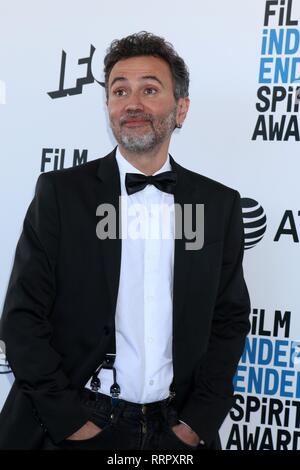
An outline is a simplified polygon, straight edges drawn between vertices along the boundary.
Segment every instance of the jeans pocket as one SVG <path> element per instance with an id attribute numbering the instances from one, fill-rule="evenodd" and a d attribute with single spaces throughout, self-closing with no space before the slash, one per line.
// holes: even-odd
<path id="1" fill-rule="evenodd" d="M 175 449 L 181 450 L 179 449 L 186 450 L 196 450 L 198 447 L 198 445 L 191 445 L 185 442 L 179 437 L 177 435 L 173 430 L 171 427 L 167 430 L 167 432 L 176 445 Z"/>
<path id="2" fill-rule="evenodd" d="M 186 443 L 180 438 L 177 435 L 173 430 L 173 426 L 180 424 L 178 417 L 178 413 L 175 407 L 171 404 L 169 404 L 166 409 L 164 429 L 161 438 L 161 449 L 170 450 L 188 450 L 190 451 L 198 448 L 197 444 L 196 446 L 190 445 Z"/>
<path id="3" fill-rule="evenodd" d="M 108 424 L 99 432 L 94 436 L 91 438 L 80 440 L 74 440 L 66 439 L 59 444 L 59 449 L 66 450 L 82 450 L 97 449 L 101 443 L 101 441 L 105 435 L 112 425 Z"/>
<path id="4" fill-rule="evenodd" d="M 42 448 L 42 450 L 66 450 L 70 449 L 70 450 L 78 448 L 79 449 L 88 448 L 95 443 L 99 441 L 102 436 L 101 435 L 104 430 L 103 428 L 101 431 L 91 438 L 82 440 L 77 440 L 65 439 L 59 443 L 55 444 L 49 436 L 45 436 L 44 442 Z"/>

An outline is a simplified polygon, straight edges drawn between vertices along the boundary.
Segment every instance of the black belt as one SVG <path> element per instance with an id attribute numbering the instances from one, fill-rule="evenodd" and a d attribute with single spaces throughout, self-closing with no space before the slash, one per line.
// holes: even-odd
<path id="1" fill-rule="evenodd" d="M 136 410 L 141 410 L 143 414 L 150 413 L 167 406 L 170 400 L 170 396 L 166 398 L 158 401 L 146 403 L 141 403 L 131 402 L 127 400 L 119 398 L 116 401 L 118 408 Z M 111 396 L 98 392 L 98 398 L 97 402 L 106 403 L 108 407 L 111 407 Z M 94 394 L 89 388 L 84 388 L 81 392 L 82 397 L 90 400 L 94 400 Z"/>

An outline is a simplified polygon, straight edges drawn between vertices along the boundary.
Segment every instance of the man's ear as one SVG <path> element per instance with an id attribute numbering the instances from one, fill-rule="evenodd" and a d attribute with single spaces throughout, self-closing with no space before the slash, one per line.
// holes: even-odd
<path id="1" fill-rule="evenodd" d="M 190 101 L 189 97 L 185 97 L 183 98 L 179 98 L 177 105 L 176 121 L 178 126 L 181 127 L 185 119 L 188 112 Z"/>

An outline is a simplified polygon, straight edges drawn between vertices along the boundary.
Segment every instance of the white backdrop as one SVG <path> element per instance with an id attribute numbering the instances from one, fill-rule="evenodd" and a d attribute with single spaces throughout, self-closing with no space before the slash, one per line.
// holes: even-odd
<path id="1" fill-rule="evenodd" d="M 74 150 L 87 151 L 88 161 L 104 155 L 116 145 L 108 128 L 103 89 L 93 78 L 102 82 L 102 62 L 106 49 L 112 40 L 142 30 L 152 31 L 170 41 L 189 66 L 191 77 L 191 108 L 183 129 L 174 134 L 170 150 L 175 159 L 184 166 L 238 189 L 243 199 L 245 222 L 256 221 L 264 236 L 256 245 L 256 229 L 244 228 L 255 246 L 245 251 L 244 270 L 255 318 L 266 321 L 248 340 L 253 353 L 242 362 L 235 381 L 239 402 L 222 427 L 222 441 L 225 449 L 300 449 L 296 411 L 300 402 L 300 379 L 298 375 L 298 360 L 287 361 L 292 342 L 300 339 L 300 299 L 298 293 L 300 214 L 298 176 L 300 168 L 299 155 L 299 140 L 294 129 L 298 119 L 298 111 L 285 112 L 286 101 L 282 101 L 276 111 L 259 112 L 256 108 L 258 88 L 266 85 L 272 94 L 276 85 L 288 90 L 292 78 L 274 83 L 271 70 L 275 59 L 295 58 L 299 56 L 296 21 L 300 21 L 300 2 L 287 0 L 281 19 L 279 7 L 269 7 L 275 13 L 264 26 L 267 0 L 217 0 L 213 2 L 168 0 L 154 0 L 147 5 L 135 0 L 125 4 L 120 0 L 111 3 L 87 0 L 83 3 L 77 0 L 35 2 L 31 0 L 25 2 L 0 0 L 0 154 L 1 162 L 0 185 L 1 198 L 0 215 L 0 303 L 3 303 L 16 245 L 26 210 L 32 197 L 36 180 L 40 172 L 54 169 L 55 153 L 65 152 L 64 167 L 72 166 Z M 269 135 L 252 137 L 260 113 L 269 127 L 269 114 L 278 122 L 286 118 L 284 136 L 292 115 L 294 120 L 285 141 L 278 136 L 271 140 Z M 262 51 L 262 39 L 270 34 L 284 34 L 290 29 L 294 31 L 290 50 Z M 63 89 L 70 89 L 66 96 L 51 98 L 48 93 L 59 89 L 62 50 L 66 53 Z M 0 374 L 0 410 L 8 392 L 13 375 Z M 95 49 L 91 64 L 92 82 L 76 88 L 76 80 L 86 77 L 91 47 Z M 265 68 L 260 81 L 258 73 L 263 62 Z M 43 167 L 43 155 L 49 158 Z"/>

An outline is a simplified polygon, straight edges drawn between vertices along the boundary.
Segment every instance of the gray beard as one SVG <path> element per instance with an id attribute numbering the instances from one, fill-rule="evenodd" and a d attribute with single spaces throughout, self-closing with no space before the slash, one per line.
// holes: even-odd
<path id="1" fill-rule="evenodd" d="M 172 133 L 176 125 L 176 108 L 165 118 L 162 125 L 157 129 L 152 129 L 143 135 L 139 136 L 129 135 L 126 134 L 121 131 L 119 135 L 116 134 L 113 128 L 112 129 L 114 135 L 118 143 L 122 145 L 127 151 L 138 154 L 152 151 L 160 145 L 165 139 L 168 136 Z"/>
<path id="2" fill-rule="evenodd" d="M 139 153 L 152 151 L 160 143 L 157 138 L 153 130 L 142 136 L 136 137 L 138 136 L 130 136 L 121 134 L 119 143 L 121 143 L 125 149 L 133 153 Z"/>

